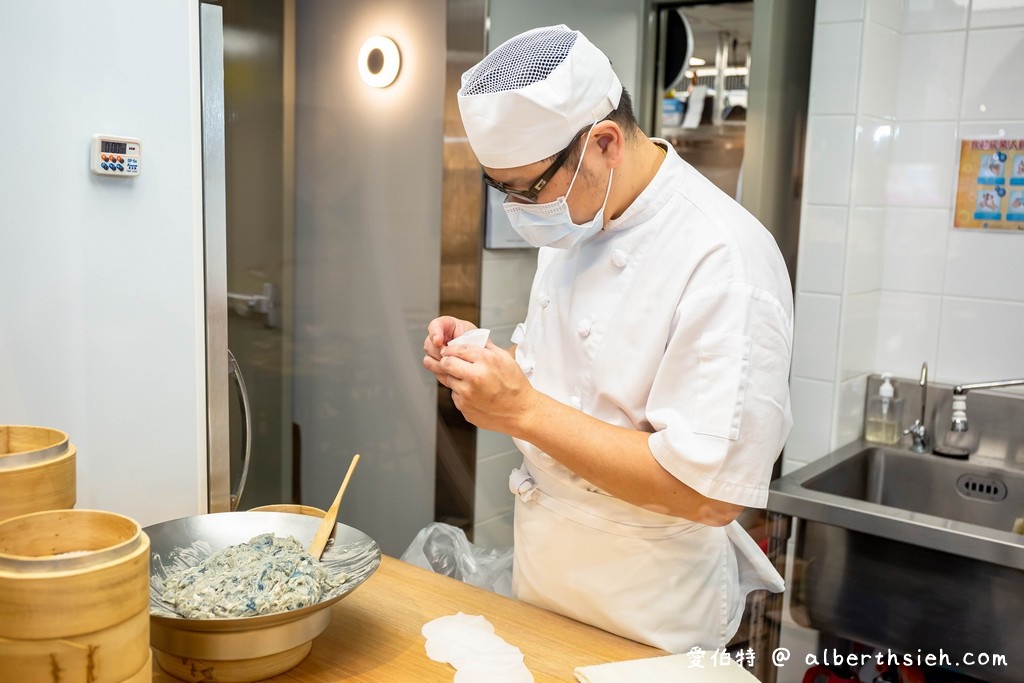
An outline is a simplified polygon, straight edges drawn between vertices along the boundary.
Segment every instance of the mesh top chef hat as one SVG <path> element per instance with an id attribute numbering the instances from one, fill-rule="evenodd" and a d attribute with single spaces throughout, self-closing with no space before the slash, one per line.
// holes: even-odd
<path id="1" fill-rule="evenodd" d="M 512 168 L 538 162 L 562 151 L 581 129 L 605 117 L 619 105 L 622 87 L 607 57 L 580 32 L 559 25 L 530 30 L 508 40 L 463 74 L 458 100 L 463 122 L 471 147 L 482 165 L 491 168 Z"/>

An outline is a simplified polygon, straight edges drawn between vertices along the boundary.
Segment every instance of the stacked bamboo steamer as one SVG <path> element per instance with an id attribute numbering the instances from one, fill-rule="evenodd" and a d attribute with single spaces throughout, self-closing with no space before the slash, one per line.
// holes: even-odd
<path id="1" fill-rule="evenodd" d="M 15 516 L 39 511 L 72 508 L 76 501 L 76 450 L 65 432 L 44 427 L 9 425 L 0 425 L 0 521 Z"/>
<path id="2" fill-rule="evenodd" d="M 49 682 L 59 680 L 63 683 L 137 683 L 152 681 L 152 665 L 149 641 L 149 538 L 134 520 L 111 512 L 90 510 L 56 510 L 13 517 L 0 523 L 0 681 L 7 683 Z"/>
<path id="3" fill-rule="evenodd" d="M 65 683 L 151 683 L 152 663 L 149 642 L 149 539 L 135 520 L 111 512 L 71 509 L 76 501 L 76 449 L 63 431 L 42 427 L 0 425 L 0 683 L 60 682 Z"/>

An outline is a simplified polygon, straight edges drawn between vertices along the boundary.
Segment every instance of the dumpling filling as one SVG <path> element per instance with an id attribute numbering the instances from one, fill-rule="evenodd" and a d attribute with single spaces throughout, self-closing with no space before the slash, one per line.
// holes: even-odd
<path id="1" fill-rule="evenodd" d="M 345 582 L 346 576 L 331 577 L 320 562 L 316 561 L 294 537 L 280 537 L 268 532 L 255 537 L 248 542 L 228 547 L 214 554 L 196 566 L 168 572 L 164 584 L 163 599 L 185 618 L 198 619 L 254 616 L 292 610 L 315 604 L 329 591 Z"/>

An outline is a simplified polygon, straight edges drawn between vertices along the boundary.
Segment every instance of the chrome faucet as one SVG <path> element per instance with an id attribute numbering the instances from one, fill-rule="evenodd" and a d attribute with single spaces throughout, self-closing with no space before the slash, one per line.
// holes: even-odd
<path id="1" fill-rule="evenodd" d="M 921 387 L 921 416 L 909 427 L 903 431 L 903 435 L 910 434 L 913 439 L 911 450 L 918 453 L 924 453 L 928 451 L 927 442 L 928 436 L 925 418 L 926 414 L 927 390 L 927 362 L 922 364 L 921 374 L 919 383 Z"/>
<path id="2" fill-rule="evenodd" d="M 968 427 L 966 408 L 966 396 L 969 391 L 976 389 L 987 389 L 1021 385 L 1024 385 L 1024 378 L 1020 379 L 1004 380 L 958 385 L 953 388 L 951 431 L 956 432 L 968 432 Z"/>

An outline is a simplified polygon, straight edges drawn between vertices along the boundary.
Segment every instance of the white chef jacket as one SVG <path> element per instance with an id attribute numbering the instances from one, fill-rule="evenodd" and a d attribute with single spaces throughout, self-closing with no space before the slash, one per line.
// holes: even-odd
<path id="1" fill-rule="evenodd" d="M 668 152 L 653 181 L 619 218 L 608 222 L 600 234 L 567 250 L 541 247 L 526 320 L 513 335 L 519 365 L 537 390 L 608 423 L 652 433 L 647 443 L 658 462 L 681 481 L 707 497 L 751 507 L 765 507 L 771 471 L 792 425 L 788 384 L 792 339 L 792 294 L 787 269 L 773 236 L 740 206 L 680 158 L 669 144 L 657 140 Z M 591 485 L 528 442 L 516 440 L 525 461 L 509 480 L 516 495 L 513 588 L 518 598 L 671 652 L 724 647 L 740 625 L 747 592 L 759 588 L 782 591 L 782 578 L 737 521 L 725 527 L 710 527 L 628 504 Z"/>

